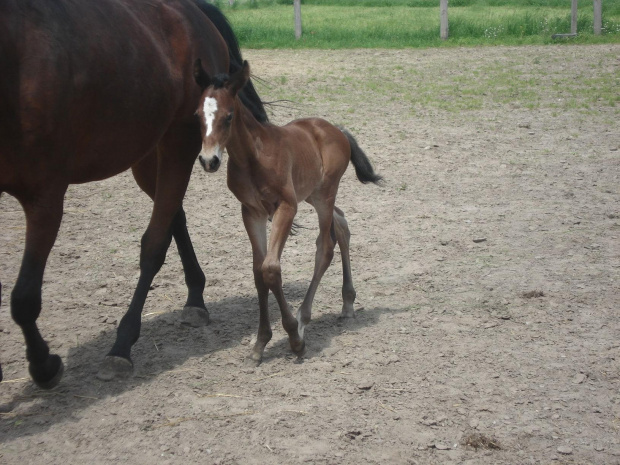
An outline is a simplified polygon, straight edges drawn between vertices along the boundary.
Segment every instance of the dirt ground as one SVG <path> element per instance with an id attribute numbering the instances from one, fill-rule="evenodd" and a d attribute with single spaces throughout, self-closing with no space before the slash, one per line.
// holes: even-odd
<path id="1" fill-rule="evenodd" d="M 93 376 L 114 339 L 116 325 L 126 309 L 137 280 L 140 237 L 148 221 L 151 205 L 127 173 L 103 182 L 70 187 L 61 231 L 46 270 L 40 327 L 52 350 L 62 356 L 67 370 L 59 387 L 46 393 L 34 387 L 28 379 L 22 334 L 10 318 L 8 303 L 23 251 L 24 217 L 16 201 L 5 195 L 0 200 L 0 277 L 4 288 L 0 319 L 0 356 L 6 380 L 0 386 L 0 463 L 171 464 L 479 464 L 620 463 L 620 324 L 617 315 L 620 304 L 620 114 L 597 87 L 610 76 L 620 90 L 620 45 L 387 51 L 245 51 L 255 74 L 265 81 L 258 89 L 265 100 L 294 99 L 299 103 L 274 107 L 272 120 L 280 124 L 298 116 L 322 116 L 349 127 L 386 181 L 383 187 L 360 185 L 351 167 L 343 179 L 337 204 L 345 211 L 352 233 L 353 276 L 357 291 L 356 320 L 339 321 L 342 271 L 338 252 L 318 291 L 312 321 L 306 331 L 308 351 L 302 364 L 291 355 L 274 298 L 270 300 L 274 336 L 260 368 L 247 368 L 243 362 L 256 331 L 258 319 L 249 248 L 236 199 L 226 189 L 224 170 L 209 176 L 196 167 L 186 198 L 189 230 L 207 278 L 205 297 L 213 322 L 205 328 L 185 327 L 178 322 L 186 291 L 174 245 L 146 303 L 141 338 L 132 351 L 136 375 L 127 381 L 103 382 Z M 317 227 L 314 213 L 306 205 L 297 216 L 303 229 L 288 241 L 283 260 L 285 291 L 294 308 L 300 304 L 312 274 Z M 455 95 L 454 88 L 490 69 L 513 72 L 514 79 L 530 79 L 533 95 L 503 96 L 493 85 Z M 474 108 L 450 109 L 456 98 L 467 103 L 473 93 L 482 104 Z M 570 94 L 560 81 L 585 91 Z"/>

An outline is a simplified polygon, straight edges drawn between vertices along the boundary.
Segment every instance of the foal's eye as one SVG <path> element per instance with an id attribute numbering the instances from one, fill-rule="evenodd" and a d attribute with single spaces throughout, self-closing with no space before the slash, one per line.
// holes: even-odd
<path id="1" fill-rule="evenodd" d="M 231 124 L 231 123 L 233 119 L 233 113 L 230 113 L 226 116 L 225 121 L 225 122 L 227 125 Z"/>

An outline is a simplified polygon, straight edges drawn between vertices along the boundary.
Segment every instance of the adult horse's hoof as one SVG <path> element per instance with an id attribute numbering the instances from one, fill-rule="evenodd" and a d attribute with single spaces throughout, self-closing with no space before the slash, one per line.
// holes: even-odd
<path id="1" fill-rule="evenodd" d="M 96 376 L 99 379 L 105 381 L 109 381 L 116 378 L 123 379 L 130 377 L 133 373 L 133 365 L 131 361 L 122 357 L 114 356 L 106 356 Z"/>
<path id="2" fill-rule="evenodd" d="M 207 310 L 199 307 L 189 306 L 185 306 L 182 311 L 181 316 L 181 323 L 193 327 L 200 327 L 205 326 L 209 324 L 209 314 Z"/>
<path id="3" fill-rule="evenodd" d="M 61 358 L 55 354 L 50 354 L 47 359 L 43 364 L 37 365 L 30 363 L 29 368 L 29 372 L 34 382 L 39 388 L 48 390 L 53 388 L 59 384 L 64 372 L 64 365 Z"/>

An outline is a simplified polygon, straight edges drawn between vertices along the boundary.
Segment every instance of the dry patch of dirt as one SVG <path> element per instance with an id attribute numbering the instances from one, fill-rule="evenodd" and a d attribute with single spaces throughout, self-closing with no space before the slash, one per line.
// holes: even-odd
<path id="1" fill-rule="evenodd" d="M 66 214 L 45 275 L 40 329 L 54 352 L 63 356 L 67 370 L 59 388 L 44 393 L 29 383 L 21 333 L 11 320 L 8 304 L 23 250 L 24 219 L 18 204 L 8 196 L 0 198 L 0 274 L 4 296 L 0 313 L 0 356 L 7 381 L 0 385 L 0 462 L 10 464 L 42 463 L 223 464 L 411 464 L 620 463 L 619 333 L 620 215 L 620 133 L 618 108 L 609 103 L 602 81 L 618 83 L 620 46 L 581 46 L 388 51 L 247 51 L 254 72 L 270 85 L 258 88 L 266 100 L 293 99 L 300 104 L 274 108 L 273 122 L 283 123 L 297 116 L 322 116 L 349 127 L 387 182 L 383 187 L 360 185 L 351 168 L 343 179 L 337 203 L 346 213 L 352 233 L 351 257 L 357 293 L 356 320 L 339 321 L 341 270 L 338 253 L 318 290 L 312 322 L 306 330 L 308 350 L 304 363 L 294 363 L 275 303 L 271 312 L 274 336 L 260 368 L 248 368 L 242 363 L 257 329 L 257 306 L 251 270 L 251 254 L 236 201 L 226 188 L 224 171 L 208 176 L 197 167 L 185 199 L 190 233 L 208 281 L 205 297 L 213 322 L 205 328 L 185 327 L 178 322 L 186 291 L 179 261 L 173 246 L 147 300 L 141 337 L 134 349 L 135 376 L 125 382 L 104 383 L 93 376 L 113 341 L 115 328 L 127 307 L 137 279 L 140 235 L 148 223 L 150 204 L 127 173 L 104 182 L 71 187 L 66 198 Z M 299 306 L 313 271 L 316 217 L 309 207 L 300 208 L 298 234 L 290 238 L 283 256 L 285 291 L 292 305 Z"/>

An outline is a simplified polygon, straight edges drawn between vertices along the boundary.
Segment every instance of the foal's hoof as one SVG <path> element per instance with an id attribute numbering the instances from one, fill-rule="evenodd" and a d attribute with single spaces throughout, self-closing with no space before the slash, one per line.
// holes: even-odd
<path id="1" fill-rule="evenodd" d="M 64 372 L 64 365 L 60 357 L 54 354 L 50 354 L 45 362 L 39 365 L 29 364 L 29 371 L 32 378 L 35 383 L 39 388 L 48 390 L 53 388 L 59 384 Z"/>
<path id="2" fill-rule="evenodd" d="M 133 365 L 131 361 L 122 357 L 114 356 L 106 356 L 96 376 L 99 379 L 105 381 L 109 381 L 116 378 L 123 379 L 130 377 L 133 373 Z"/>
<path id="3" fill-rule="evenodd" d="M 193 327 L 200 327 L 205 326 L 209 324 L 209 314 L 207 310 L 199 307 L 189 306 L 185 306 L 182 311 L 181 316 L 181 323 Z"/>
<path id="4" fill-rule="evenodd" d="M 305 340 L 302 339 L 300 344 L 296 347 L 291 346 L 293 353 L 299 358 L 303 358 L 303 357 L 306 353 L 306 345 Z"/>
<path id="5" fill-rule="evenodd" d="M 247 367 L 252 368 L 259 367 L 262 362 L 262 356 L 254 353 L 252 353 L 246 357 L 244 361 L 244 365 Z"/>
<path id="6" fill-rule="evenodd" d="M 354 310 L 351 310 L 347 311 L 343 310 L 341 314 L 338 317 L 338 319 L 343 320 L 348 319 L 352 319 L 356 318 L 356 315 Z"/>

